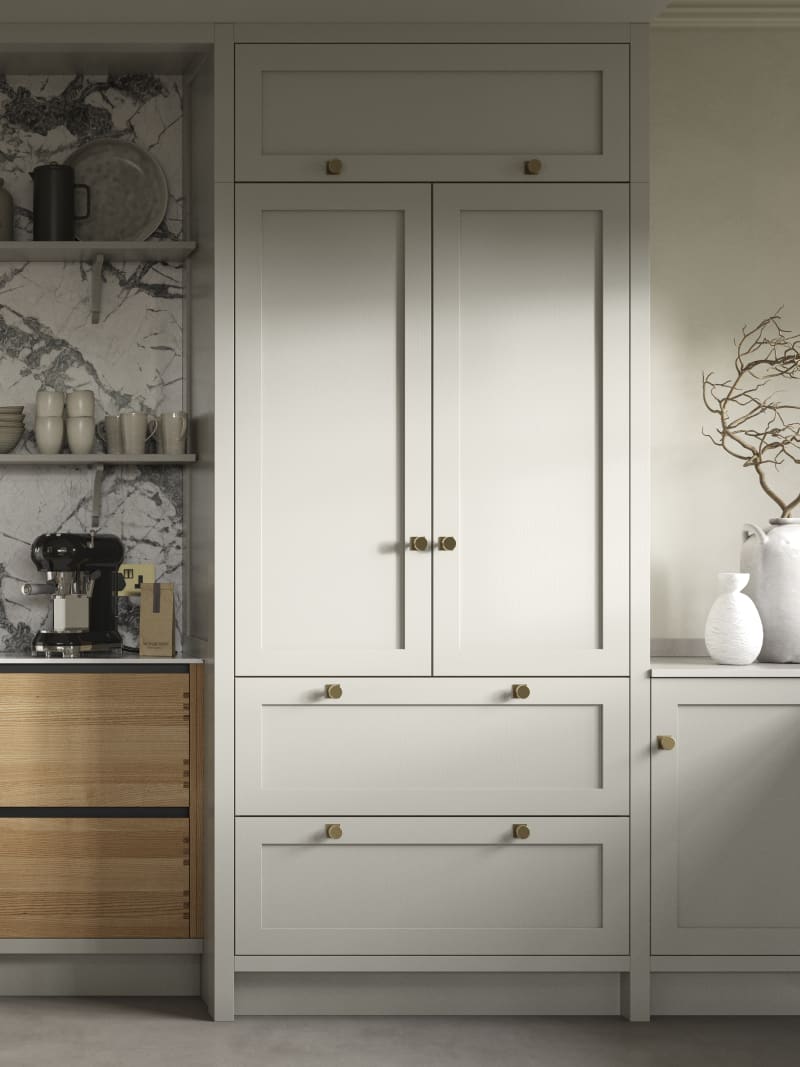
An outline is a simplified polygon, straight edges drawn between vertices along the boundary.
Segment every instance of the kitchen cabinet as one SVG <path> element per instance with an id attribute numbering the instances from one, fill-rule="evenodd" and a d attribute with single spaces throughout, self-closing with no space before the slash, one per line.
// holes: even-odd
<path id="1" fill-rule="evenodd" d="M 337 811 L 324 818 L 236 819 L 236 954 L 319 955 L 501 955 L 622 953 L 627 952 L 627 819 L 530 818 L 520 811 L 514 818 L 436 819 L 340 819 Z"/>
<path id="2" fill-rule="evenodd" d="M 623 675 L 627 673 L 628 311 L 627 191 L 623 186 L 379 185 L 337 187 L 275 184 L 237 188 L 237 674 L 242 675 L 548 675 Z M 433 309 L 433 375 L 429 345 L 431 305 Z M 432 225 L 434 283 L 429 286 Z"/>
<path id="3" fill-rule="evenodd" d="M 800 752 L 800 683 L 797 679 L 743 678 L 654 678 L 652 685 L 652 848 L 652 950 L 655 955 L 800 955 L 800 848 L 796 846 L 800 788 L 797 763 Z"/>
<path id="4" fill-rule="evenodd" d="M 197 663 L 139 666 L 110 661 L 104 670 L 75 662 L 64 666 L 53 663 L 7 668 L 0 675 L 0 938 L 166 938 L 202 937 L 203 922 L 202 851 L 203 773 L 203 666 Z"/>

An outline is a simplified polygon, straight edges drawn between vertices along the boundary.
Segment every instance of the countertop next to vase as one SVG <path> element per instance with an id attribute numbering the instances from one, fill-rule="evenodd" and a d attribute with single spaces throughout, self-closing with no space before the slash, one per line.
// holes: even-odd
<path id="1" fill-rule="evenodd" d="M 204 664 L 204 659 L 193 657 L 147 657 L 130 654 L 124 654 L 120 656 L 66 658 L 60 657 L 44 657 L 22 656 L 0 652 L 0 672 L 17 669 L 23 666 L 29 669 L 33 668 L 50 669 L 54 667 L 67 669 L 87 667 L 123 670 L 143 666 L 151 667 L 158 666 L 182 669 L 194 664 Z"/>
<path id="2" fill-rule="evenodd" d="M 783 678 L 800 678 L 800 664 L 762 663 L 758 662 L 745 666 L 733 666 L 716 663 L 707 657 L 687 658 L 664 658 L 652 659 L 650 674 L 652 678 L 749 678 L 760 679 Z"/>

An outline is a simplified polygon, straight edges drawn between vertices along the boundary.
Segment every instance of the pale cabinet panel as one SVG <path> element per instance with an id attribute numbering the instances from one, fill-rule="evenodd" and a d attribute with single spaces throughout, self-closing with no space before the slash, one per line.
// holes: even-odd
<path id="1" fill-rule="evenodd" d="M 627 951 L 627 819 L 525 818 L 523 813 L 513 819 L 339 819 L 334 812 L 326 817 L 285 819 L 237 818 L 236 823 L 236 950 L 237 954 L 382 955 L 445 955 L 622 954 Z M 514 838 L 513 824 L 525 823 L 531 835 L 525 840 Z M 326 828 L 338 823 L 340 839 L 326 837 Z"/>
<path id="2" fill-rule="evenodd" d="M 657 679 L 653 681 L 652 823 L 653 827 L 653 911 L 652 948 L 655 955 L 747 955 L 800 954 L 800 846 L 797 829 L 800 806 L 800 680 L 716 679 L 691 680 Z M 675 748 L 658 748 L 658 736 L 675 739 Z"/>
<path id="3" fill-rule="evenodd" d="M 317 44 L 241 44 L 236 49 L 236 180 L 364 181 L 381 180 L 440 181 L 477 180 L 511 181 L 626 180 L 628 173 L 628 45 L 622 44 L 585 45 L 469 44 L 385 44 L 351 45 Z M 524 165 L 532 158 L 539 165 L 529 174 Z M 329 173 L 329 160 L 340 162 L 341 168 Z"/>
<path id="4" fill-rule="evenodd" d="M 528 698 L 515 698 L 512 680 L 343 679 L 340 699 L 326 699 L 324 678 L 307 686 L 290 679 L 238 679 L 236 690 L 237 815 L 309 815 L 332 810 L 349 815 L 428 815 L 507 814 L 522 810 L 539 815 L 626 814 L 628 809 L 628 686 L 624 679 L 534 679 Z"/>
<path id="5" fill-rule="evenodd" d="M 246 675 L 339 673 L 404 675 L 430 673 L 430 552 L 409 550 L 410 537 L 430 538 L 430 190 L 420 186 L 340 187 L 270 185 L 237 189 L 236 347 L 236 561 L 237 673 Z"/>
<path id="6" fill-rule="evenodd" d="M 623 186 L 580 185 L 532 188 L 468 184 L 437 186 L 434 191 L 434 629 L 434 673 L 447 675 L 538 674 L 626 675 L 628 668 L 628 193 Z"/>

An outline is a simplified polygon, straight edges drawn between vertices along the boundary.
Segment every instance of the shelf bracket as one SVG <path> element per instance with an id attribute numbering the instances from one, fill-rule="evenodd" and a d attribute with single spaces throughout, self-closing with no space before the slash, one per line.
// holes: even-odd
<path id="1" fill-rule="evenodd" d="M 105 469 L 102 464 L 96 464 L 93 469 L 93 482 L 90 535 L 93 547 L 95 534 L 99 531 L 101 518 L 102 506 L 102 492 Z"/>
<path id="2" fill-rule="evenodd" d="M 91 320 L 92 324 L 98 324 L 100 320 L 102 281 L 102 271 L 105 256 L 101 253 L 97 253 L 94 258 L 92 268 L 91 291 Z"/>

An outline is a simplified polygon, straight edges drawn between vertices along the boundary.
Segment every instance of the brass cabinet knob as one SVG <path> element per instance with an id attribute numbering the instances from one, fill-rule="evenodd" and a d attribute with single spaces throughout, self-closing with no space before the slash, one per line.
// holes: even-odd
<path id="1" fill-rule="evenodd" d="M 540 159 L 530 159 L 525 161 L 524 168 L 525 175 L 538 175 L 542 169 L 542 163 Z"/>
<path id="2" fill-rule="evenodd" d="M 439 549 L 445 551 L 453 551 L 456 547 L 457 542 L 455 538 L 451 536 L 447 536 L 443 537 L 439 537 L 438 542 Z"/>
<path id="3" fill-rule="evenodd" d="M 325 829 L 326 838 L 332 840 L 338 840 L 342 838 L 343 834 L 343 830 L 340 823 L 334 823 L 330 824 L 326 824 Z"/>
<path id="4" fill-rule="evenodd" d="M 412 551 L 423 552 L 427 551 L 428 547 L 428 541 L 426 537 L 422 536 L 412 536 L 410 539 L 410 548 Z"/>
<path id="5" fill-rule="evenodd" d="M 676 747 L 676 743 L 675 738 L 669 735 L 657 735 L 657 747 L 662 750 L 671 751 Z"/>
<path id="6" fill-rule="evenodd" d="M 530 836 L 530 830 L 528 824 L 524 823 L 514 823 L 512 826 L 512 837 L 518 840 L 527 840 Z"/>
<path id="7" fill-rule="evenodd" d="M 523 683 L 524 684 L 512 684 L 512 697 L 515 699 L 527 699 L 530 695 L 530 689 L 528 685 Z"/>
<path id="8" fill-rule="evenodd" d="M 325 696 L 330 699 L 341 699 L 343 692 L 342 687 L 339 683 L 325 684 Z"/>
<path id="9" fill-rule="evenodd" d="M 326 161 L 326 173 L 329 175 L 338 175 L 342 173 L 343 167 L 342 159 L 333 158 Z"/>

